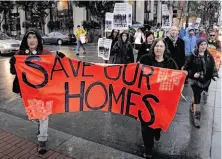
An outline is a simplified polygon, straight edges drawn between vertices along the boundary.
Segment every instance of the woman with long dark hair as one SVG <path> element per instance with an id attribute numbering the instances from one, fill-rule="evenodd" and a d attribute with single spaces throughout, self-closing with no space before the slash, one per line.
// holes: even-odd
<path id="1" fill-rule="evenodd" d="M 147 54 L 142 56 L 139 61 L 142 64 L 158 67 L 172 69 L 178 69 L 178 67 L 176 63 L 173 59 L 168 56 L 169 52 L 168 48 L 167 47 L 167 43 L 162 39 L 156 39 L 158 40 L 154 41 L 152 46 L 150 50 L 150 54 L 149 55 Z M 141 127 L 143 140 L 145 148 L 144 158 L 148 159 L 152 158 L 152 151 L 154 144 L 154 137 L 157 142 L 160 138 L 160 134 L 161 130 L 160 128 L 155 129 L 148 127 L 142 123 L 141 122 Z"/>
<path id="2" fill-rule="evenodd" d="M 136 61 L 138 62 L 141 57 L 146 54 L 149 54 L 150 53 L 150 49 L 152 44 L 154 40 L 154 36 L 153 32 L 149 31 L 147 33 L 146 31 L 145 37 L 145 41 L 141 46 L 138 52 L 137 59 Z"/>

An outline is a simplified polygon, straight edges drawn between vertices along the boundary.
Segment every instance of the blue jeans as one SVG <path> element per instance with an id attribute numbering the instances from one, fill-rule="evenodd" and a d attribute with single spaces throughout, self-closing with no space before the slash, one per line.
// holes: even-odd
<path id="1" fill-rule="evenodd" d="M 81 46 L 84 51 L 85 53 L 85 49 L 83 45 L 80 40 L 77 40 L 76 53 L 79 53 L 80 52 L 80 48 Z"/>

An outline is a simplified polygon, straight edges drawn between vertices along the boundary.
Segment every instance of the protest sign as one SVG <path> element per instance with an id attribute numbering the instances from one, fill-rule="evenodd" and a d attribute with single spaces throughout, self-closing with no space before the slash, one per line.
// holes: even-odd
<path id="1" fill-rule="evenodd" d="M 103 65 L 88 63 L 64 57 L 62 59 L 54 55 L 44 55 L 40 56 L 36 55 L 32 56 L 24 56 L 20 55 L 16 57 L 16 62 L 15 66 L 22 94 L 24 105 L 29 119 L 43 119 L 51 114 L 70 112 L 89 111 L 93 110 L 110 112 L 125 115 L 140 121 L 152 128 L 161 128 L 166 131 L 173 119 L 176 113 L 186 74 L 183 71 L 179 70 L 166 69 L 148 66 L 143 64 L 135 63 L 124 65 Z"/>
<path id="2" fill-rule="evenodd" d="M 128 19 L 129 4 L 127 3 L 115 3 L 114 11 L 113 20 L 113 29 L 124 30 L 128 29 L 128 21 L 129 17 Z"/>
<path id="3" fill-rule="evenodd" d="M 111 39 L 101 38 L 99 38 L 98 41 L 98 57 L 101 57 L 105 60 L 109 60 L 110 56 L 111 47 L 112 41 Z"/>
<path id="4" fill-rule="evenodd" d="M 129 3 L 128 6 L 128 27 L 132 26 L 132 7 Z"/>
<path id="5" fill-rule="evenodd" d="M 221 53 L 222 52 L 215 49 L 216 48 L 211 48 L 209 44 L 208 49 L 209 53 L 210 52 L 214 59 L 216 66 L 217 70 L 219 70 L 222 58 Z"/>
<path id="6" fill-rule="evenodd" d="M 113 23 L 113 13 L 111 13 L 107 12 L 105 16 L 105 32 L 111 32 L 112 31 Z"/>
<path id="7" fill-rule="evenodd" d="M 162 28 L 170 28 L 171 26 L 170 12 L 169 12 L 167 4 L 162 4 Z"/>

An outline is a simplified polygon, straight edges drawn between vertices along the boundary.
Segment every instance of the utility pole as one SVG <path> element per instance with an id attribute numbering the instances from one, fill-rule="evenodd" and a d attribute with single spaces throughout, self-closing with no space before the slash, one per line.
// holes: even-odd
<path id="1" fill-rule="evenodd" d="M 186 24 L 185 28 L 188 28 L 189 19 L 189 15 L 190 5 L 190 1 L 187 2 L 187 7 L 186 20 Z"/>

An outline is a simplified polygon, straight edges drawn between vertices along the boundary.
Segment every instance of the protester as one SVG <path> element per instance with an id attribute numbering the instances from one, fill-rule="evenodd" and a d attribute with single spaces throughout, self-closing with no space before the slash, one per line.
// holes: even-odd
<path id="1" fill-rule="evenodd" d="M 188 76 L 191 80 L 190 84 L 193 91 L 193 95 L 192 102 L 190 109 L 191 113 L 192 111 L 192 116 L 194 124 L 195 127 L 200 128 L 200 123 L 201 111 L 200 113 L 201 105 L 200 107 L 201 94 L 206 87 L 208 87 L 209 84 L 211 80 L 212 79 L 216 81 L 216 76 L 218 79 L 218 73 L 216 67 L 215 62 L 212 56 L 207 49 L 207 44 L 208 46 L 207 40 L 203 38 L 199 38 L 197 42 L 197 48 L 192 55 L 190 55 L 185 64 L 184 69 L 188 72 Z"/>
<path id="2" fill-rule="evenodd" d="M 107 38 L 112 40 L 111 49 L 111 51 L 114 45 L 118 40 L 119 32 L 119 30 L 113 29 L 110 36 Z"/>
<path id="3" fill-rule="evenodd" d="M 160 39 L 157 39 L 153 44 L 150 51 L 150 55 L 147 54 L 142 56 L 139 61 L 142 64 L 158 67 L 165 68 L 174 69 L 178 69 L 178 67 L 175 61 L 171 58 L 167 56 L 168 52 L 167 44 L 164 40 Z M 152 157 L 152 151 L 154 144 L 154 137 L 157 142 L 160 139 L 160 135 L 161 129 L 155 129 L 148 127 L 143 123 L 141 121 L 141 126 L 143 142 L 144 142 L 145 150 L 144 157 L 147 159 L 153 158 Z"/>
<path id="4" fill-rule="evenodd" d="M 21 45 L 19 51 L 14 54 L 17 55 L 24 55 L 28 56 L 33 55 L 44 55 L 51 54 L 51 52 L 49 50 L 43 49 L 42 40 L 41 36 L 38 31 L 34 29 L 29 29 L 25 34 L 21 43 Z M 46 148 L 46 143 L 48 136 L 48 117 L 43 120 L 36 121 L 38 122 L 38 135 L 37 135 L 39 143 L 38 149 L 38 153 L 43 154 L 47 151 Z M 18 93 L 22 98 L 22 92 L 21 92 L 19 84 L 17 75 L 16 74 L 15 65 L 16 61 L 14 55 L 10 60 L 10 71 L 14 76 L 15 74 L 15 78 L 13 82 L 13 89 L 12 89 L 14 93 Z M 65 55 L 60 53 L 59 55 L 63 56 Z"/>
<path id="5" fill-rule="evenodd" d="M 208 44 L 208 48 L 217 49 L 215 50 L 221 51 L 221 43 L 218 39 L 217 41 L 217 33 L 215 31 L 211 31 L 209 35 Z M 207 96 L 210 94 L 208 92 L 211 81 L 210 81 L 209 85 L 204 89 L 203 94 Z"/>
<path id="6" fill-rule="evenodd" d="M 134 61 L 133 48 L 130 42 L 129 41 L 129 37 L 128 33 L 124 32 L 120 34 L 120 38 L 119 39 L 114 45 L 112 51 L 111 49 L 111 54 L 115 56 L 114 57 L 113 63 L 116 64 L 124 64 L 133 63 Z"/>
<path id="7" fill-rule="evenodd" d="M 118 40 L 119 34 L 119 30 L 113 29 L 110 35 L 110 36 L 107 37 L 107 39 L 111 39 L 112 41 L 111 48 L 110 49 L 111 51 L 114 45 Z M 109 63 L 109 61 L 107 60 L 105 60 L 105 63 Z M 112 59 L 112 58 L 111 57 L 111 59 Z"/>
<path id="8" fill-rule="evenodd" d="M 154 36 L 153 32 L 148 31 L 147 33 L 146 31 L 145 38 L 145 43 L 143 43 L 138 52 L 137 58 L 136 61 L 138 62 L 141 57 L 146 54 L 149 54 L 151 46 L 154 40 Z"/>
<path id="9" fill-rule="evenodd" d="M 194 34 L 194 29 L 192 28 L 188 28 L 189 35 L 188 35 L 183 38 L 185 45 L 185 54 L 186 58 L 194 52 L 196 45 L 196 40 L 197 40 Z"/>
<path id="10" fill-rule="evenodd" d="M 145 40 L 145 37 L 141 29 L 139 27 L 134 35 L 135 42 L 134 40 L 135 48 L 137 50 L 139 50 L 142 44 Z"/>
<path id="11" fill-rule="evenodd" d="M 209 35 L 208 44 L 208 48 L 217 49 L 215 50 L 221 51 L 221 43 L 218 39 L 217 41 L 217 33 L 215 31 L 211 31 Z"/>
<path id="12" fill-rule="evenodd" d="M 84 51 L 83 54 L 86 54 L 85 48 L 83 43 L 81 41 L 80 36 L 83 35 L 85 36 L 87 32 L 82 28 L 81 29 L 80 25 L 77 25 L 76 35 L 75 33 L 76 37 L 76 41 L 77 39 L 76 43 L 77 41 L 76 52 L 77 57 L 78 56 L 80 52 L 80 48 L 81 46 Z"/>
<path id="13" fill-rule="evenodd" d="M 177 27 L 176 26 L 172 26 L 170 30 L 170 34 L 169 35 L 165 40 L 168 46 L 168 48 L 171 54 L 171 56 L 177 64 L 179 68 L 180 69 L 181 69 L 183 65 L 184 67 L 185 59 L 185 46 L 184 41 L 180 38 L 178 37 L 179 31 Z"/>

